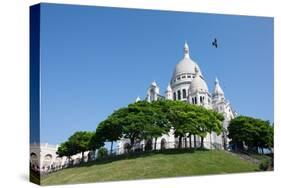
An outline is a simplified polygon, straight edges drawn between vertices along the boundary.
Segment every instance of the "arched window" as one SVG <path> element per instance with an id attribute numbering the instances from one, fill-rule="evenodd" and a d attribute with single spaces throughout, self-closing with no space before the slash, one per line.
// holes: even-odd
<path id="1" fill-rule="evenodd" d="M 124 146 L 124 153 L 128 153 L 130 151 L 131 147 L 129 143 L 125 143 Z"/>
<path id="2" fill-rule="evenodd" d="M 51 164 L 52 160 L 52 155 L 50 154 L 46 154 L 48 155 L 45 155 L 43 163 L 43 165 L 45 168 L 49 168 Z"/>
<path id="3" fill-rule="evenodd" d="M 197 97 L 194 98 L 194 103 L 197 104 Z"/>
<path id="4" fill-rule="evenodd" d="M 200 103 L 203 104 L 203 98 L 204 97 L 200 96 Z"/>
<path id="5" fill-rule="evenodd" d="M 152 150 L 152 140 L 150 139 L 148 140 L 147 141 L 145 145 L 145 151 L 148 151 Z"/>
<path id="6" fill-rule="evenodd" d="M 173 100 L 176 100 L 176 92 L 174 92 L 173 95 Z"/>
<path id="7" fill-rule="evenodd" d="M 183 89 L 183 98 L 186 98 L 186 89 Z"/>
<path id="8" fill-rule="evenodd" d="M 181 100 L 181 91 L 180 90 L 176 91 L 179 93 L 177 93 L 178 95 L 178 100 Z"/>
<path id="9" fill-rule="evenodd" d="M 38 164 L 38 158 L 36 154 L 32 152 L 30 156 L 30 161 L 33 169 L 37 168 Z"/>
<path id="10" fill-rule="evenodd" d="M 161 150 L 166 149 L 166 141 L 163 137 L 161 140 Z"/>

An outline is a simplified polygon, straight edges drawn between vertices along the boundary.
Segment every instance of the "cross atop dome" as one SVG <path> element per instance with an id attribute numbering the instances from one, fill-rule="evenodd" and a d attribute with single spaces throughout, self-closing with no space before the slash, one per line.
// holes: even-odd
<path id="1" fill-rule="evenodd" d="M 185 40 L 184 49 L 184 56 L 185 58 L 189 58 L 189 48 L 187 43 Z"/>

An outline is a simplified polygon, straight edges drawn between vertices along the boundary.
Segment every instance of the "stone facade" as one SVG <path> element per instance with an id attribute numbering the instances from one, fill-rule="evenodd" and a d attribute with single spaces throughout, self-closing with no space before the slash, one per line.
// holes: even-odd
<path id="1" fill-rule="evenodd" d="M 70 165 L 74 165 L 79 164 L 82 158 L 82 154 L 80 153 L 74 155 L 69 159 L 66 157 L 59 157 L 56 153 L 59 146 L 60 145 L 51 145 L 47 143 L 43 143 L 39 144 L 37 143 L 34 143 L 30 144 L 30 166 L 33 170 L 38 171 L 42 173 L 46 173 L 59 170 L 63 168 L 67 167 Z M 84 157 L 86 162 L 88 159 L 88 152 L 85 152 Z"/>
<path id="2" fill-rule="evenodd" d="M 149 102 L 158 100 L 162 98 L 170 100 L 180 100 L 191 104 L 203 106 L 208 109 L 212 109 L 223 114 L 224 118 L 223 125 L 223 131 L 221 135 L 217 135 L 213 133 L 207 135 L 204 140 L 204 147 L 210 149 L 216 148 L 223 149 L 227 149 L 229 141 L 226 136 L 227 134 L 227 130 L 230 120 L 234 118 L 236 113 L 232 108 L 229 101 L 227 101 L 217 78 L 215 80 L 214 89 L 212 93 L 210 93 L 200 68 L 197 63 L 190 58 L 189 47 L 185 41 L 183 52 L 184 50 L 184 56 L 176 66 L 171 79 L 168 85 L 164 95 L 161 95 L 160 88 L 154 80 L 147 90 L 147 94 L 145 100 Z M 163 135 L 155 141 L 156 140 L 142 140 L 137 143 L 134 148 L 141 148 L 143 151 L 148 145 L 152 145 L 153 149 L 170 148 L 175 148 L 179 140 L 174 137 L 172 128 L 168 135 Z M 117 142 L 117 153 L 120 154 L 126 152 L 129 141 L 128 139 L 122 139 Z M 184 143 L 185 147 L 199 145 L 200 138 L 198 136 L 194 136 L 189 140 L 182 140 L 182 143 Z M 140 100 L 140 97 L 137 97 L 136 102 Z"/>

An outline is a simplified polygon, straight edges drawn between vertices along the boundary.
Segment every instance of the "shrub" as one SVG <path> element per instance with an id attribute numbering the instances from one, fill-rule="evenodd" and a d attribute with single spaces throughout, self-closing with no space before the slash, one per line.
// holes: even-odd
<path id="1" fill-rule="evenodd" d="M 99 149 L 98 152 L 98 159 L 104 158 L 108 156 L 108 150 L 105 148 L 103 147 Z"/>
<path id="2" fill-rule="evenodd" d="M 266 158 L 262 159 L 259 165 L 259 169 L 265 171 L 267 171 L 269 169 L 270 165 L 270 159 L 269 158 Z"/>

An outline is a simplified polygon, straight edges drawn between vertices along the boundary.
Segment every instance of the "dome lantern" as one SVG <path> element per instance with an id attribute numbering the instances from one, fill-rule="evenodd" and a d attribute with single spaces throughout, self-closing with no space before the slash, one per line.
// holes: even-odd
<path id="1" fill-rule="evenodd" d="M 189 48 L 187 43 L 185 40 L 184 49 L 184 58 L 190 58 L 189 53 Z"/>

